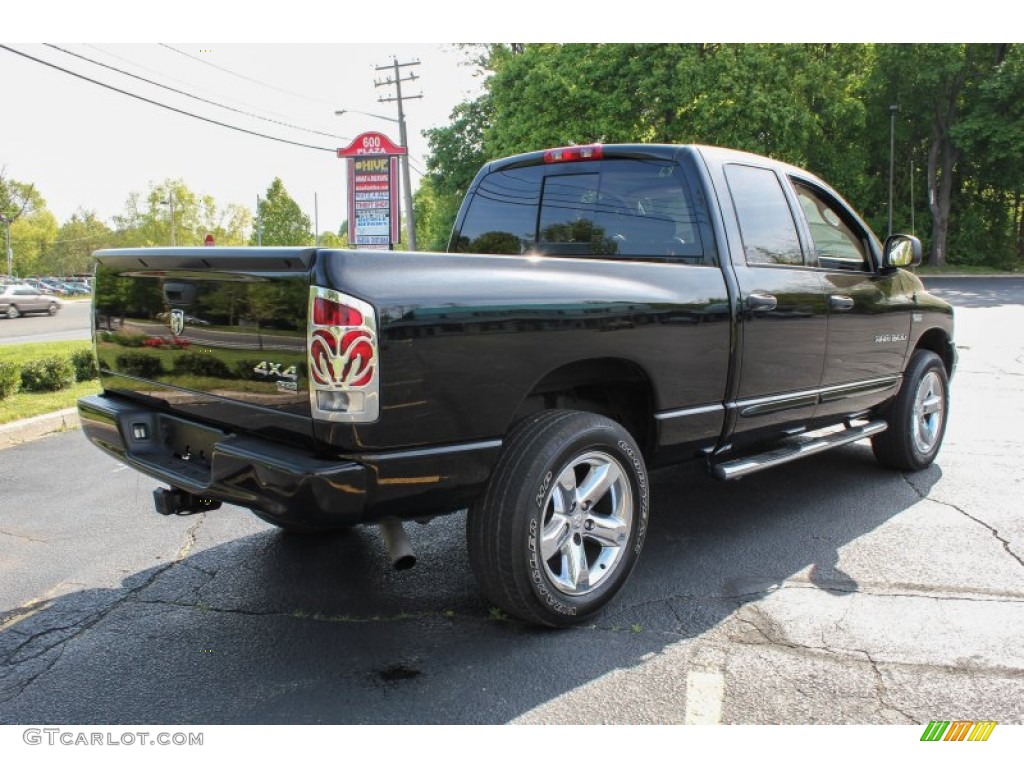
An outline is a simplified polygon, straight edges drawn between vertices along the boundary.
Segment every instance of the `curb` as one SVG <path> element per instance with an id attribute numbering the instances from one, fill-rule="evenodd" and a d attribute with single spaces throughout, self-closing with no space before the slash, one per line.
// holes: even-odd
<path id="1" fill-rule="evenodd" d="M 76 407 L 62 410 L 13 422 L 0 426 L 0 450 L 18 445 L 52 433 L 61 432 L 81 428 Z"/>

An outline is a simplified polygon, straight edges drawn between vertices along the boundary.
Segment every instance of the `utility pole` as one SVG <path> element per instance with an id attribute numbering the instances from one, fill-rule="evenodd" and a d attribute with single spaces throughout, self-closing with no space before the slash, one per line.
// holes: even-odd
<path id="1" fill-rule="evenodd" d="M 11 217 L 4 215 L 0 216 L 0 221 L 6 226 L 6 246 L 7 268 L 7 274 L 9 277 L 13 277 L 13 254 L 10 241 L 10 226 L 13 220 Z"/>
<path id="2" fill-rule="evenodd" d="M 404 200 L 407 217 L 407 243 L 410 250 L 416 250 L 415 219 L 412 201 L 410 163 L 410 157 L 403 101 L 402 83 L 418 79 L 413 71 L 403 78 L 401 74 L 401 68 L 420 65 L 419 59 L 399 64 L 397 57 L 393 57 L 391 65 L 376 66 L 376 71 L 393 70 L 393 74 L 374 82 L 376 88 L 395 86 L 395 96 L 386 98 L 382 97 L 377 100 L 382 103 L 397 101 L 400 143 L 407 151 L 402 159 L 403 165 L 403 174 Z M 424 97 L 421 93 L 413 96 L 405 96 L 404 99 L 418 99 Z"/>

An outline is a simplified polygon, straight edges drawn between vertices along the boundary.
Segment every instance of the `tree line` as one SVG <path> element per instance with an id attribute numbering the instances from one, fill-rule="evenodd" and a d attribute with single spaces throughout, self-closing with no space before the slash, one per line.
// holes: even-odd
<path id="1" fill-rule="evenodd" d="M 180 179 L 151 184 L 147 193 L 130 192 L 121 215 L 114 216 L 110 224 L 98 218 L 95 212 L 81 208 L 61 224 L 47 206 L 42 193 L 31 184 L 8 178 L 0 169 L 0 219 L 9 219 L 14 275 L 68 275 L 92 272 L 91 253 L 103 248 L 169 246 L 173 242 L 180 246 L 202 246 L 207 234 L 211 234 L 218 246 L 265 245 L 313 245 L 315 238 L 310 219 L 288 193 L 279 177 L 273 180 L 262 197 L 257 212 L 237 204 L 218 205 L 212 196 L 194 192 Z M 320 244 L 325 247 L 343 247 L 347 241 L 335 232 L 320 233 Z M 0 261 L 0 274 L 7 272 L 5 255 Z M 174 201 L 173 233 L 170 202 Z"/>
<path id="2" fill-rule="evenodd" d="M 418 241 L 430 249 L 445 249 L 460 201 L 480 165 L 491 159 L 547 147 L 593 143 L 701 143 L 744 149 L 805 167 L 825 179 L 863 214 L 880 237 L 887 235 L 891 137 L 893 142 L 893 231 L 915 233 L 924 241 L 929 263 L 1016 268 L 1024 262 L 1024 47 L 1016 44 L 519 44 L 466 46 L 467 57 L 485 78 L 482 95 L 457 105 L 447 126 L 429 130 L 428 172 L 416 195 Z"/>

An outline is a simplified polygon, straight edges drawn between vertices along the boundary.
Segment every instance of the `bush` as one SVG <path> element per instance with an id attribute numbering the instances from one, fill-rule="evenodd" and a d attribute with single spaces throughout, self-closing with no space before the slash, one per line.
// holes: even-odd
<path id="1" fill-rule="evenodd" d="M 267 380 L 267 376 L 261 376 L 255 372 L 255 368 L 263 361 L 254 359 L 243 359 L 235 362 L 233 366 L 234 377 L 244 380 L 256 380 L 263 381 Z"/>
<path id="2" fill-rule="evenodd" d="M 21 369 L 21 386 L 25 391 L 34 392 L 50 392 L 65 389 L 75 384 L 75 368 L 70 359 L 56 356 L 51 356 L 24 363 Z"/>
<path id="3" fill-rule="evenodd" d="M 99 335 L 100 342 L 112 343 L 131 348 L 139 348 L 143 346 L 147 338 L 144 334 L 128 334 L 106 331 L 101 331 Z"/>
<path id="4" fill-rule="evenodd" d="M 232 378 L 231 372 L 223 361 L 207 354 L 191 352 L 180 356 L 175 359 L 173 364 L 175 373 L 224 378 Z"/>
<path id="5" fill-rule="evenodd" d="M 0 361 L 0 401 L 17 393 L 21 384 L 21 376 L 19 366 L 13 363 Z"/>
<path id="6" fill-rule="evenodd" d="M 144 378 L 153 378 L 160 375 L 164 372 L 160 359 L 144 353 L 128 352 L 116 356 L 116 367 L 120 372 Z"/>
<path id="7" fill-rule="evenodd" d="M 98 369 L 92 349 L 80 349 L 73 352 L 71 356 L 71 360 L 75 373 L 76 380 L 80 382 L 98 378 Z"/>

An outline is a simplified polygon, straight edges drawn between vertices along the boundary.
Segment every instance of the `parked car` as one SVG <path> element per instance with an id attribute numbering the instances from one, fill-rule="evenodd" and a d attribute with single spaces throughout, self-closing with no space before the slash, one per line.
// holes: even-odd
<path id="1" fill-rule="evenodd" d="M 72 296 L 88 296 L 91 292 L 86 286 L 80 283 L 70 282 L 66 283 L 61 284 L 65 292 L 65 295 Z"/>
<path id="2" fill-rule="evenodd" d="M 40 293 L 47 295 L 56 295 L 57 291 L 53 287 L 48 285 L 40 280 L 34 278 L 30 278 L 25 280 L 20 284 L 32 287 L 34 289 Z"/>
<path id="3" fill-rule="evenodd" d="M 0 314 L 10 320 L 29 313 L 47 313 L 54 316 L 61 308 L 62 304 L 56 296 L 45 294 L 29 284 L 16 284 L 0 287 Z"/>

